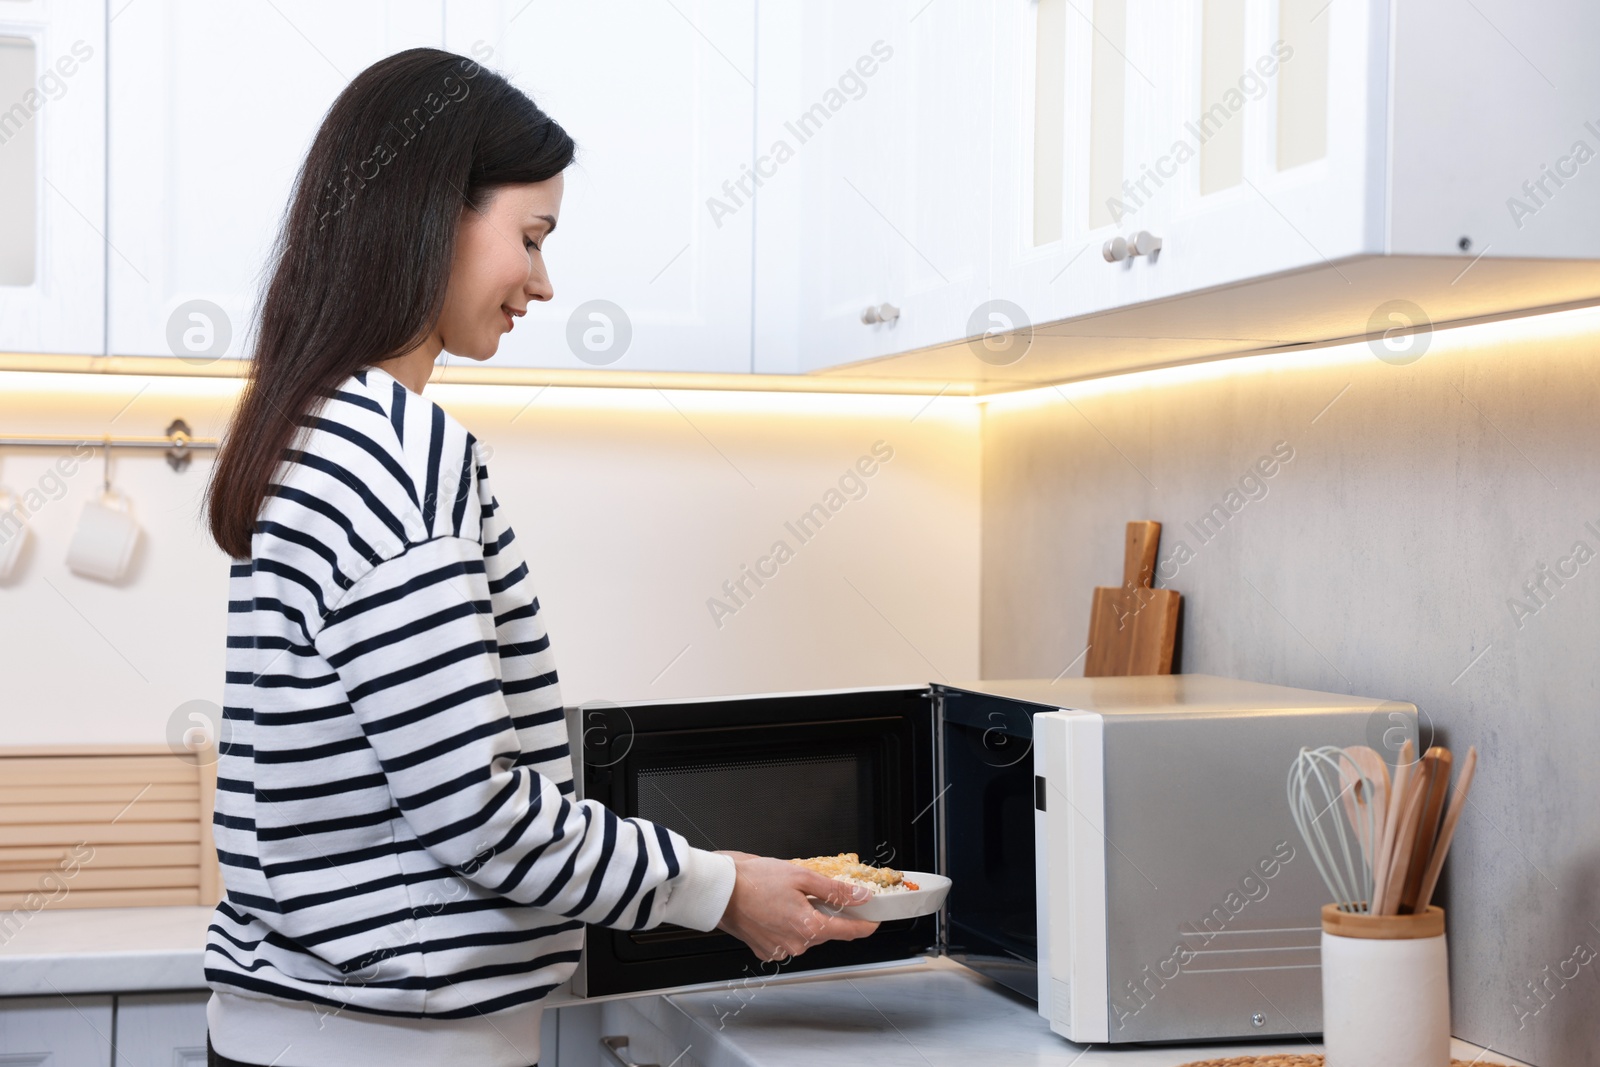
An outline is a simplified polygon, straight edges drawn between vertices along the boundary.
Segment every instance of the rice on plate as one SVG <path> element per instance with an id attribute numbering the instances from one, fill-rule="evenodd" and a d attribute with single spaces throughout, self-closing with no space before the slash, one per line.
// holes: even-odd
<path id="1" fill-rule="evenodd" d="M 843 853 L 832 856 L 820 856 L 803 859 L 792 859 L 788 862 L 807 868 L 839 881 L 865 888 L 876 894 L 905 892 L 919 890 L 917 883 L 905 880 L 902 872 L 888 867 L 875 867 L 861 863 L 857 853 Z"/>

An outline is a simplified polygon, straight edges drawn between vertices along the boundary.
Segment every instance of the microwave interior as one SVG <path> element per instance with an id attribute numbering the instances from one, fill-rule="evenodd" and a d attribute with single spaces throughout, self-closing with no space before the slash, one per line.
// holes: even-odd
<path id="1" fill-rule="evenodd" d="M 854 852 L 866 863 L 947 874 L 954 882 L 943 913 L 882 924 L 870 938 L 822 943 L 783 963 L 762 963 L 733 936 L 667 925 L 639 932 L 588 926 L 583 957 L 572 988 L 579 996 L 596 997 L 898 960 L 943 950 L 1032 997 L 1035 990 L 1034 840 L 1030 707 L 1015 702 L 917 687 L 616 705 L 596 704 L 568 710 L 583 797 L 598 799 L 623 817 L 641 817 L 680 832 L 692 846 L 788 858 Z M 937 698 L 947 703 L 943 744 L 934 743 L 939 729 Z"/>

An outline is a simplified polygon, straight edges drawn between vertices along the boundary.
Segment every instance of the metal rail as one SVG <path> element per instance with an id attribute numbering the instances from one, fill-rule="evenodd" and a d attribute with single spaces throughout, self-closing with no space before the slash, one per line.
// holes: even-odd
<path id="1" fill-rule="evenodd" d="M 86 445 L 102 447 L 108 452 L 113 448 L 124 449 L 157 449 L 166 451 L 169 465 L 176 471 L 181 471 L 188 467 L 193 452 L 214 450 L 221 446 L 217 438 L 197 438 L 190 435 L 189 426 L 180 418 L 169 425 L 166 436 L 110 435 L 86 436 L 51 434 L 20 434 L 0 436 L 0 448 L 56 448 Z"/>

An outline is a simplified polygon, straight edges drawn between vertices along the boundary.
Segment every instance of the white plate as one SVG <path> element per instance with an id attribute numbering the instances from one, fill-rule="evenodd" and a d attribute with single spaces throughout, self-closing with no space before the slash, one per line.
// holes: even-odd
<path id="1" fill-rule="evenodd" d="M 864 903 L 836 908 L 821 900 L 813 899 L 814 908 L 827 914 L 878 922 L 910 918 L 935 913 L 942 905 L 952 884 L 948 877 L 932 873 L 903 871 L 903 879 L 916 883 L 920 888 L 901 892 L 878 893 Z"/>

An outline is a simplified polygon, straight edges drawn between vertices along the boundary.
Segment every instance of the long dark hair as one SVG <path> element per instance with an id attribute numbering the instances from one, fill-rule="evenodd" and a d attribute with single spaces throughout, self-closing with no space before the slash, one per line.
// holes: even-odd
<path id="1" fill-rule="evenodd" d="M 573 140 L 522 91 L 475 61 L 437 48 L 413 48 L 376 62 L 352 80 L 330 107 L 301 168 L 273 250 L 271 275 L 260 302 L 250 371 L 207 484 L 205 501 L 212 538 L 233 559 L 249 559 L 255 522 L 273 476 L 310 410 L 360 367 L 411 350 L 428 336 L 442 311 L 463 205 L 481 211 L 497 186 L 544 181 L 566 169 L 577 153 Z"/>

